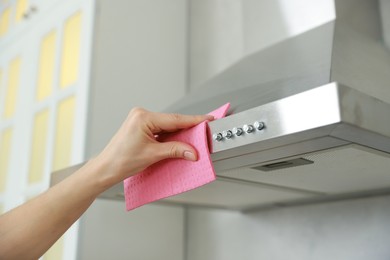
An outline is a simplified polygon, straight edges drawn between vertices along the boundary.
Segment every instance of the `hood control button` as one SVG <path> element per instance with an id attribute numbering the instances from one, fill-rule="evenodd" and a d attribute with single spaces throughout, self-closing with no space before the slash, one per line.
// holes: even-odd
<path id="1" fill-rule="evenodd" d="M 259 121 L 255 121 L 257 122 L 254 122 L 254 126 L 258 131 L 259 129 L 259 131 L 264 129 L 265 127 L 265 126 L 264 122 Z"/>
<path id="2" fill-rule="evenodd" d="M 214 133 L 213 135 L 213 139 L 219 142 L 220 141 L 222 141 L 223 137 L 221 133 Z"/>
<path id="3" fill-rule="evenodd" d="M 240 136 L 246 133 L 248 134 L 253 132 L 256 130 L 260 131 L 264 129 L 265 127 L 265 123 L 261 121 L 256 121 L 252 124 L 254 125 L 248 124 L 246 124 L 241 127 L 235 127 L 230 130 L 225 130 L 221 132 L 223 133 L 214 133 L 212 137 L 214 138 L 212 139 L 218 142 L 222 141 L 224 139 L 231 139 L 235 136 Z"/>
<path id="4" fill-rule="evenodd" d="M 227 139 L 229 139 L 233 137 L 233 134 L 231 130 L 227 130 L 222 132 L 222 136 Z"/>
<path id="5" fill-rule="evenodd" d="M 254 131 L 254 127 L 252 125 L 248 125 L 246 123 L 243 127 L 243 129 L 246 133 L 250 133 Z"/>
<path id="6" fill-rule="evenodd" d="M 238 127 L 234 127 L 232 130 L 233 134 L 237 136 L 239 136 L 243 134 L 243 129 L 239 127 L 237 128 Z"/>

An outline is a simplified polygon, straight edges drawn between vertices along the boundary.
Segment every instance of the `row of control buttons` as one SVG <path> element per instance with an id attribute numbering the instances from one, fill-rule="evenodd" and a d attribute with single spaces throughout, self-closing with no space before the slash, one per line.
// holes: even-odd
<path id="1" fill-rule="evenodd" d="M 223 133 L 214 133 L 213 135 L 213 139 L 219 142 L 220 141 L 222 141 L 224 139 L 230 139 L 234 137 L 235 136 L 240 136 L 245 133 L 249 134 L 250 133 L 254 132 L 256 129 L 259 130 L 259 131 L 264 129 L 265 127 L 265 123 L 261 121 L 255 121 L 253 125 L 247 124 L 243 125 L 241 129 L 241 127 L 235 127 L 231 130 L 225 130 L 221 132 Z"/>

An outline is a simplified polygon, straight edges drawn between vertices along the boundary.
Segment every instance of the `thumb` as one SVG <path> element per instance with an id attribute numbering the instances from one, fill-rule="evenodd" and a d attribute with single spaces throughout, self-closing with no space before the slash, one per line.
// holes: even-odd
<path id="1" fill-rule="evenodd" d="M 180 158 L 191 161 L 197 161 L 197 153 L 195 149 L 190 145 L 182 142 L 172 141 L 171 142 L 159 143 L 159 149 L 157 150 L 161 151 L 160 155 L 161 159 L 174 158 Z"/>

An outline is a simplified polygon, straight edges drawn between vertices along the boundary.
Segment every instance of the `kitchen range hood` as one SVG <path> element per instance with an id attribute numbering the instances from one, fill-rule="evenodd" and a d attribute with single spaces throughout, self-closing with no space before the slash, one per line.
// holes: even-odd
<path id="1" fill-rule="evenodd" d="M 243 210 L 247 210 L 375 195 L 390 193 L 390 53 L 383 40 L 380 10 L 377 1 L 367 0 L 335 0 L 336 19 L 304 33 L 247 56 L 205 83 L 196 92 L 189 94 L 166 111 L 193 114 L 206 113 L 227 102 L 232 103 L 227 117 L 209 123 L 211 145 L 211 155 L 217 175 L 216 181 L 197 189 L 163 200 L 163 202 Z M 123 188 L 120 184 L 102 194 L 102 198 L 123 199 Z M 52 182 L 56 183 L 76 169 L 71 168 L 53 173 Z"/>

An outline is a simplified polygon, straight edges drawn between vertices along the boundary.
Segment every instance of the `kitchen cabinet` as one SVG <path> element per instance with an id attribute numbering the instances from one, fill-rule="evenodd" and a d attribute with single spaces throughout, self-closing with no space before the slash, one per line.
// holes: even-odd
<path id="1" fill-rule="evenodd" d="M 29 30 L 34 28 L 40 23 L 44 20 L 47 22 L 46 18 L 50 12 L 64 1 L 56 0 L 52 1 L 48 0 L 9 0 L 7 1 L 2 1 L 0 8 L 0 46 L 4 46 L 8 44 L 14 43 L 17 38 L 23 37 Z"/>
<path id="2" fill-rule="evenodd" d="M 93 156 L 103 148 L 120 125 L 133 106 L 140 106 L 159 111 L 184 95 L 186 82 L 186 25 L 186 2 L 175 0 L 161 2 L 136 0 L 128 1 L 79 1 L 19 0 L 15 1 L 3 1 L 0 7 L 0 173 L 0 210 L 6 211 L 36 196 L 48 188 L 51 172 L 83 161 Z M 78 224 L 77 222 L 44 257 L 44 259 L 77 259 Z M 183 211 L 174 211 L 177 218 L 183 218 Z"/>
<path id="3" fill-rule="evenodd" d="M 25 26 L 25 22 L 28 16 L 27 14 L 29 10 L 28 1 L 26 0 L 16 0 L 12 1 L 2 1 L 0 9 L 0 45 L 8 41 L 15 35 Z M 32 15 L 32 9 L 31 12 Z"/>
<path id="4" fill-rule="evenodd" d="M 87 80 L 90 63 L 87 55 L 90 51 L 89 45 L 91 41 L 93 1 L 57 1 L 49 6 L 49 1 L 19 1 L 8 1 L 2 5 L 1 13 L 0 62 L 1 79 L 0 86 L 0 151 L 1 155 L 0 180 L 0 203 L 2 210 L 6 211 L 36 196 L 48 188 L 51 171 L 83 159 L 82 147 L 84 130 L 83 124 L 86 106 L 88 84 Z M 76 257 L 77 224 L 43 257 L 47 259 L 72 259 Z"/>

